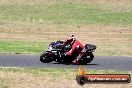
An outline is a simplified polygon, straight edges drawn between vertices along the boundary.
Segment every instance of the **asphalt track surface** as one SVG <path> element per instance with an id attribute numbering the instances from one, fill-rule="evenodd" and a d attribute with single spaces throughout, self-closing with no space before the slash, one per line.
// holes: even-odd
<path id="1" fill-rule="evenodd" d="M 30 68 L 65 68 L 76 69 L 78 65 L 66 64 L 59 64 L 54 62 L 50 63 L 43 63 L 39 61 L 39 55 L 29 55 L 13 54 L 0 54 L 0 67 L 15 67 Z M 90 63 L 88 65 L 84 65 L 82 66 L 86 69 L 90 69 L 105 70 L 119 70 L 132 71 L 132 57 L 115 56 L 114 56 L 95 56 L 94 60 Z"/>

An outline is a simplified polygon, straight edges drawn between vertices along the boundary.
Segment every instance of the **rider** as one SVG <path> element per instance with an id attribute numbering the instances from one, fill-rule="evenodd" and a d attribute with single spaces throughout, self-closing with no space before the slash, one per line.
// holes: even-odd
<path id="1" fill-rule="evenodd" d="M 72 36 L 68 36 L 67 40 L 63 42 L 67 45 L 71 45 L 72 46 L 71 50 L 70 50 L 64 54 L 68 55 L 72 55 L 74 51 L 78 50 L 76 51 L 78 51 L 78 56 L 79 54 L 84 47 L 78 40 L 77 41 L 74 35 L 70 35 Z M 77 57 L 72 61 L 74 64 L 78 64 L 78 60 Z"/>

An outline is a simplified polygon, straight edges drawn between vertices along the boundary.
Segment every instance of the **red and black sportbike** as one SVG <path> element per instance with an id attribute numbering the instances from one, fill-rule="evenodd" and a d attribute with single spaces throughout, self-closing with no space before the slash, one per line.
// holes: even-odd
<path id="1" fill-rule="evenodd" d="M 72 63 L 72 62 L 75 58 L 73 57 L 77 56 L 78 60 L 78 63 L 81 64 L 85 64 L 89 63 L 93 60 L 94 56 L 92 52 L 96 49 L 96 46 L 95 45 L 87 44 L 86 44 L 80 54 L 79 55 L 76 51 L 72 53 L 74 54 L 70 56 L 71 55 L 65 55 L 65 52 L 69 51 L 71 48 L 71 46 L 68 46 L 64 44 L 60 41 L 56 41 L 58 42 L 53 42 L 49 44 L 48 49 L 48 50 L 43 53 L 40 57 L 40 61 L 44 63 L 49 63 L 53 61 L 60 63 Z"/>

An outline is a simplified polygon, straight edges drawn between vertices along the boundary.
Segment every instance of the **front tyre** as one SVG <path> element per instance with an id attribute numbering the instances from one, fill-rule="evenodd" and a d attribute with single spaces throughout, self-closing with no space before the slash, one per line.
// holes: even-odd
<path id="1" fill-rule="evenodd" d="M 51 62 L 49 57 L 47 53 L 43 53 L 40 57 L 40 61 L 44 63 L 50 63 Z"/>

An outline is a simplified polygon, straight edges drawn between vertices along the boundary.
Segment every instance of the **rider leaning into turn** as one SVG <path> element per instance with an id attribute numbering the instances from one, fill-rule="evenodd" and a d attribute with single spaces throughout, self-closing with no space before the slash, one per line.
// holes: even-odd
<path id="1" fill-rule="evenodd" d="M 77 40 L 76 39 L 74 35 L 70 35 L 72 36 L 68 36 L 67 40 L 63 42 L 67 45 L 71 45 L 72 46 L 71 50 L 65 53 L 67 55 L 72 55 L 75 50 L 79 51 L 78 52 L 78 56 L 80 52 L 81 54 L 81 50 L 85 47 Z M 78 60 L 77 57 L 72 61 L 74 64 L 78 64 Z"/>

